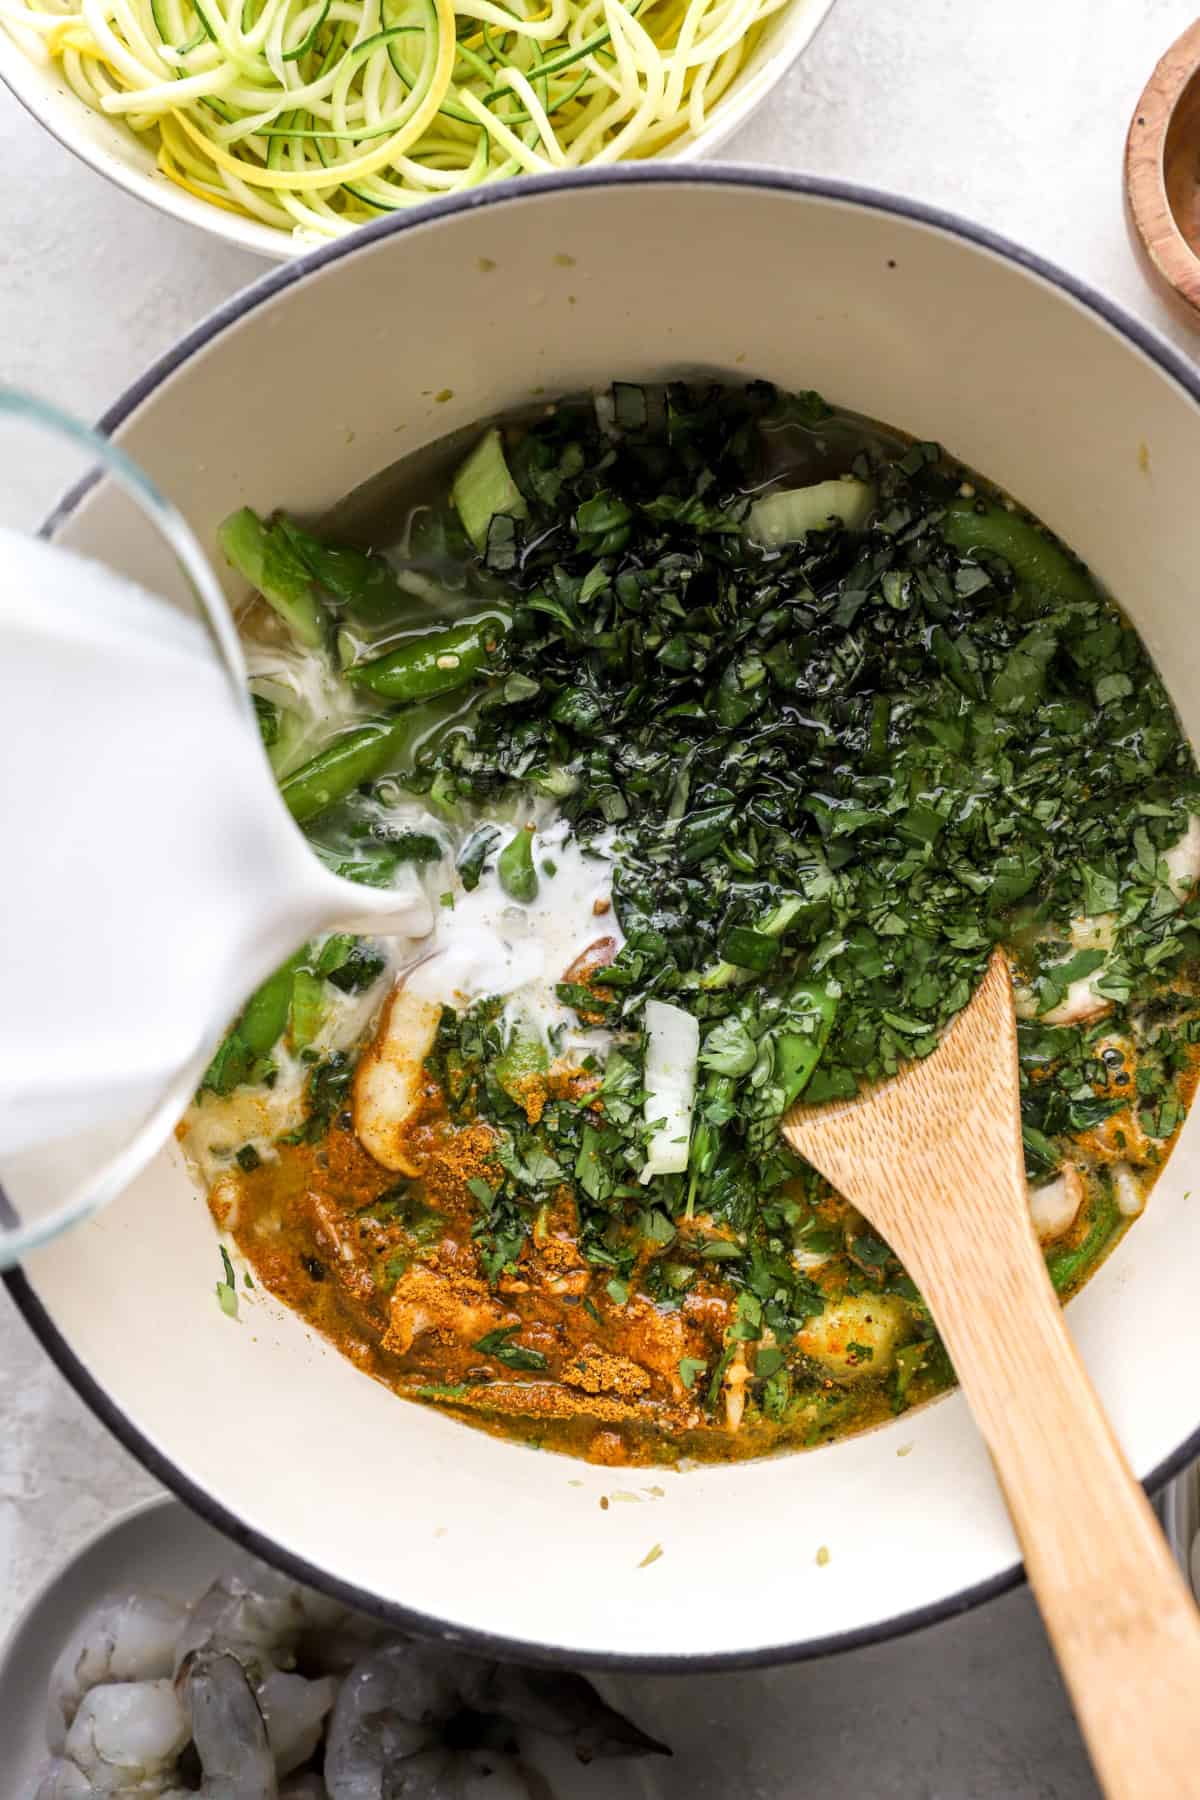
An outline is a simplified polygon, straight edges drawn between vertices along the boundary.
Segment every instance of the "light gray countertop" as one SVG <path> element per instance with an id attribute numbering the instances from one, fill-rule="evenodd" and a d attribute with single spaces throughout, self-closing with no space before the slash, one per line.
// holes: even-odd
<path id="1" fill-rule="evenodd" d="M 1155 59 L 1196 14 L 1192 0 L 1010 0 L 986 7 L 978 0 L 840 0 L 815 45 L 726 152 L 730 160 L 768 162 L 902 192 L 967 215 L 1034 248 L 1101 289 L 1195 356 L 1200 342 L 1174 323 L 1146 288 L 1127 244 L 1121 205 L 1121 150 L 1130 112 Z M 764 1797 L 802 1791 L 822 1799 L 1076 1799 L 1096 1793 L 1028 1595 L 1022 1591 L 917 1637 L 786 1672 L 720 1679 L 745 1693 L 740 1792 Z M 0 195 L 0 380 L 31 388 L 88 419 L 100 413 L 128 382 L 208 310 L 263 272 L 264 264 L 145 209 L 75 161 L 0 90 L 0 154 L 10 174 Z M 6 1296 L 0 1296 L 0 1635 L 32 1590 L 92 1529 L 156 1486 L 90 1416 L 27 1333 Z M 54 495 L 55 466 L 25 455 L 0 472 L 0 523 L 33 524 Z M 793 1730 L 797 1748 L 784 1784 L 778 1747 Z M 697 1772 L 697 1796 L 732 1791 Z M 704 1704 L 705 1680 L 689 1684 L 687 1705 Z"/>

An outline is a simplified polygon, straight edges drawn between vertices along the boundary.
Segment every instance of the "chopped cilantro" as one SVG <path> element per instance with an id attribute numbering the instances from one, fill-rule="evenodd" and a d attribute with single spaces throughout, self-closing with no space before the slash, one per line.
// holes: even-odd
<path id="1" fill-rule="evenodd" d="M 238 1313 L 238 1303 L 235 1272 L 227 1250 L 223 1244 L 219 1247 L 224 1272 L 223 1277 L 216 1285 L 216 1295 L 222 1311 L 226 1316 L 237 1319 Z"/>
<path id="2" fill-rule="evenodd" d="M 513 1370 L 534 1372 L 544 1370 L 546 1366 L 546 1356 L 538 1350 L 515 1344 L 510 1341 L 518 1327 L 506 1327 L 492 1331 L 477 1341 L 474 1347 Z"/>

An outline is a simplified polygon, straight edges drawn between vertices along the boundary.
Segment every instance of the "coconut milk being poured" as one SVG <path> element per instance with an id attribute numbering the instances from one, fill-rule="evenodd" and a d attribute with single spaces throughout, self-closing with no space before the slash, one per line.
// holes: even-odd
<path id="1" fill-rule="evenodd" d="M 337 924 L 400 934 L 411 958 L 433 926 L 431 909 L 421 890 L 377 891 L 353 886 L 322 868 L 280 801 L 237 670 L 225 666 L 204 626 L 102 566 L 45 543 L 0 529 L 0 724 L 5 748 L 0 820 L 4 846 L 5 930 L 0 936 L 0 989 L 6 997 L 0 1043 L 0 1173 L 8 1211 L 0 1226 L 27 1238 L 54 1215 L 75 1215 L 118 1192 L 167 1136 L 231 1014 L 251 989 L 309 936 Z"/>

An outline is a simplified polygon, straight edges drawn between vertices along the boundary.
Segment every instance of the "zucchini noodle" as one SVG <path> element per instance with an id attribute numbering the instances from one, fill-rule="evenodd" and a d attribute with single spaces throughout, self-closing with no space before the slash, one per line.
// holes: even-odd
<path id="1" fill-rule="evenodd" d="M 57 60 L 70 87 L 90 107 L 121 122 L 150 149 L 163 176 L 211 204 L 314 242 L 337 235 L 375 216 L 524 171 L 540 172 L 657 154 L 684 133 L 703 130 L 709 110 L 742 71 L 768 20 L 787 0 L 432 0 L 0 0 L 0 16 L 23 46 Z"/>

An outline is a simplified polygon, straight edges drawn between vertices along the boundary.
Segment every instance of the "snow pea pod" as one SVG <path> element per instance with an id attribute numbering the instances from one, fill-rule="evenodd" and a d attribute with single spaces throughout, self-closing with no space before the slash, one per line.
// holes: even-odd
<path id="1" fill-rule="evenodd" d="M 399 721 L 373 721 L 342 733 L 283 781 L 280 791 L 293 817 L 300 823 L 307 822 L 384 768 L 388 761 L 398 753 L 409 735 L 410 725 L 406 719 Z"/>
<path id="2" fill-rule="evenodd" d="M 491 659 L 507 631 L 508 621 L 496 615 L 406 640 L 391 652 L 346 670 L 346 680 L 396 704 L 413 704 L 463 687 L 487 671 Z"/>
<path id="3" fill-rule="evenodd" d="M 248 506 L 229 516 L 219 528 L 218 539 L 228 561 L 258 591 L 304 646 L 316 650 L 324 642 L 328 616 L 313 591 L 310 575 L 281 526 L 263 522 Z"/>
<path id="4" fill-rule="evenodd" d="M 941 526 L 946 540 L 963 555 L 979 550 L 997 556 L 1009 564 L 1018 581 L 1064 601 L 1094 601 L 1097 593 L 1085 568 L 1049 535 L 1028 520 L 1001 505 L 963 498 L 951 502 Z"/>
<path id="5" fill-rule="evenodd" d="M 316 1039 L 329 1013 L 330 1001 L 324 977 L 304 966 L 296 970 L 292 979 L 289 1019 L 289 1040 L 293 1050 L 298 1053 L 310 1046 Z"/>
<path id="6" fill-rule="evenodd" d="M 301 951 L 292 957 L 271 975 L 251 996 L 234 1030 L 250 1052 L 256 1056 L 266 1055 L 276 1044 L 287 1025 L 292 999 L 294 977 L 307 952 Z"/>

